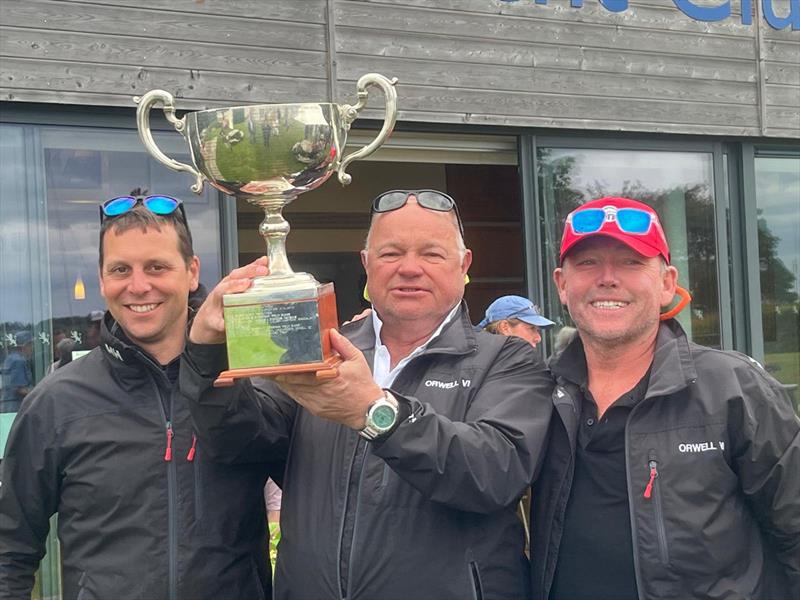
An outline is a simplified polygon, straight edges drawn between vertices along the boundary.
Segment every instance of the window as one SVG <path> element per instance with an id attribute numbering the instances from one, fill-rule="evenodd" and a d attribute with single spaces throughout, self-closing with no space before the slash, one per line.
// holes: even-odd
<path id="1" fill-rule="evenodd" d="M 129 194 L 135 187 L 184 199 L 197 253 L 202 261 L 201 281 L 215 285 L 221 275 L 218 193 L 207 190 L 201 198 L 190 193 L 186 176 L 174 173 L 150 160 L 134 131 L 75 127 L 53 127 L 2 123 L 0 127 L 0 265 L 0 363 L 4 367 L 0 381 L 0 459 L 12 421 L 27 390 L 48 374 L 58 356 L 57 342 L 64 337 L 75 340 L 75 355 L 97 344 L 92 313 L 105 309 L 98 283 L 99 202 L 115 196 Z M 33 598 L 59 597 L 60 563 L 58 543 L 53 534 L 47 540 L 47 552 L 37 575 Z M 178 133 L 158 135 L 159 145 L 178 159 L 187 160 L 187 149 Z M 51 521 L 51 531 L 55 531 L 55 515 Z"/>
<path id="2" fill-rule="evenodd" d="M 798 388 L 800 375 L 800 209 L 800 156 L 755 156 L 755 173 L 761 306 L 765 368 L 789 390 L 796 409 L 800 415 L 800 395 Z"/>
<path id="3" fill-rule="evenodd" d="M 0 362 L 4 365 L 0 419 L 0 456 L 14 414 L 24 394 L 21 383 L 35 384 L 49 372 L 58 356 L 56 346 L 61 338 L 73 338 L 77 354 L 98 344 L 92 314 L 105 309 L 97 278 L 98 264 L 99 203 L 108 198 L 129 193 L 136 188 L 180 197 L 186 202 L 187 213 L 202 266 L 201 281 L 214 285 L 221 275 L 218 195 L 213 189 L 198 197 L 190 192 L 188 176 L 174 173 L 150 160 L 134 130 L 1 124 L 0 129 L 0 174 L 5 184 L 0 188 Z M 165 150 L 187 161 L 187 147 L 179 134 L 163 134 L 158 141 Z"/>
<path id="4" fill-rule="evenodd" d="M 550 275 L 556 266 L 564 220 L 570 211 L 587 201 L 605 196 L 622 196 L 639 200 L 655 208 L 661 217 L 670 245 L 672 263 L 679 270 L 679 285 L 688 289 L 693 297 L 692 304 L 677 317 L 691 339 L 698 343 L 717 348 L 721 346 L 714 198 L 713 157 L 711 152 L 569 148 L 542 145 L 538 148 L 537 155 L 539 192 L 544 219 L 545 265 L 545 281 L 548 288 L 548 317 L 561 324 L 567 324 L 566 312 L 560 305 Z"/>

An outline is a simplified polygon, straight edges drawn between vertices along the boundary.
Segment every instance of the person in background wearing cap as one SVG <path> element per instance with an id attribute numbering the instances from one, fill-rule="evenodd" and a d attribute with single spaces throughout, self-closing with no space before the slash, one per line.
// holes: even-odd
<path id="1" fill-rule="evenodd" d="M 531 547 L 533 600 L 579 600 L 734 599 L 787 600 L 800 597 L 800 421 L 793 412 L 781 385 L 753 360 L 741 354 L 716 350 L 691 343 L 677 321 L 659 314 L 676 294 L 678 271 L 670 263 L 669 247 L 656 212 L 645 204 L 624 198 L 604 198 L 583 204 L 568 215 L 554 278 L 561 299 L 577 328 L 578 336 L 549 365 L 557 384 L 553 394 L 554 410 L 546 458 L 533 490 Z"/>
<path id="2" fill-rule="evenodd" d="M 532 345 L 535 349 L 542 338 L 541 330 L 551 327 L 554 323 L 540 314 L 538 308 L 528 299 L 520 296 L 508 295 L 499 298 L 490 304 L 485 313 L 485 318 L 475 327 L 485 330 L 490 333 L 520 337 Z"/>
<path id="3" fill-rule="evenodd" d="M 52 372 L 27 396 L 11 428 L 0 477 L 0 600 L 30 599 L 34 576 L 44 552 L 52 514 L 58 513 L 63 598 L 109 599 L 262 600 L 271 596 L 265 513 L 262 491 L 270 469 L 259 460 L 232 468 L 211 463 L 195 438 L 186 399 L 178 393 L 177 381 L 188 319 L 202 300 L 199 267 L 181 201 L 165 196 L 129 196 L 111 199 L 101 207 L 99 258 L 100 289 L 109 311 L 98 322 L 101 343 L 86 355 Z"/>
<path id="4" fill-rule="evenodd" d="M 32 388 L 34 381 L 30 361 L 33 350 L 33 339 L 31 333 L 26 331 L 20 331 L 15 334 L 14 339 L 16 345 L 10 347 L 2 367 L 2 395 L 0 399 L 0 412 L 6 413 L 18 411 L 22 401 Z"/>
<path id="5" fill-rule="evenodd" d="M 101 338 L 100 334 L 102 321 L 104 316 L 104 312 L 100 310 L 92 310 L 88 316 L 88 325 L 85 338 L 83 343 L 84 349 L 89 350 L 99 345 Z"/>
<path id="6" fill-rule="evenodd" d="M 464 245 L 462 225 L 453 198 L 434 190 L 384 192 L 373 201 L 371 223 L 362 257 L 374 311 L 367 317 L 331 332 L 331 344 L 344 359 L 335 378 L 319 382 L 313 374 L 278 376 L 277 384 L 239 379 L 232 388 L 213 388 L 213 381 L 226 366 L 221 295 L 247 290 L 250 276 L 267 274 L 266 258 L 235 271 L 211 292 L 192 323 L 181 369 L 181 390 L 188 396 L 200 439 L 219 459 L 239 463 L 255 460 L 285 439 L 291 443 L 283 483 L 280 542 L 274 591 L 278 600 L 338 598 L 349 599 L 528 600 L 530 563 L 524 553 L 525 534 L 514 510 L 537 470 L 550 418 L 552 380 L 531 346 L 514 337 L 495 336 L 474 331 L 463 300 L 465 277 L 473 255 Z"/>

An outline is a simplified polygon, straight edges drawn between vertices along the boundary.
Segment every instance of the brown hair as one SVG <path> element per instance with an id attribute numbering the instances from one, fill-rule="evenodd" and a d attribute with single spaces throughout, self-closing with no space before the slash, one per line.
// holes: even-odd
<path id="1" fill-rule="evenodd" d="M 177 234 L 179 251 L 187 267 L 191 264 L 194 254 L 192 238 L 188 225 L 184 220 L 180 209 L 168 215 L 158 215 L 152 212 L 139 203 L 129 211 L 119 216 L 105 219 L 101 225 L 99 240 L 99 264 L 102 270 L 104 258 L 104 237 L 107 232 L 112 229 L 118 234 L 137 228 L 145 233 L 150 227 L 160 232 L 163 225 L 173 226 Z"/>
<path id="2" fill-rule="evenodd" d="M 519 319 L 513 318 L 499 319 L 495 321 L 488 323 L 482 330 L 495 334 L 500 334 L 499 328 L 499 324 L 504 321 L 508 322 L 511 327 L 514 327 L 520 323 L 525 323 Z"/>

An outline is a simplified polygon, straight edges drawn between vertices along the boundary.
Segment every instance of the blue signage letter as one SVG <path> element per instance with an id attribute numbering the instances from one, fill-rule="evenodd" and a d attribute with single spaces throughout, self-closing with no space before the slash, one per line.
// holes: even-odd
<path id="1" fill-rule="evenodd" d="M 628 0 L 600 0 L 600 3 L 608 10 L 612 12 L 622 12 L 628 9 Z"/>
<path id="2" fill-rule="evenodd" d="M 792 30 L 800 30 L 800 0 L 790 0 L 789 5 L 789 14 L 785 17 L 778 17 L 775 13 L 771 0 L 762 0 L 763 6 L 764 18 L 771 27 L 777 30 L 780 30 L 790 25 Z"/>
<path id="3" fill-rule="evenodd" d="M 726 2 L 716 7 L 712 7 L 698 6 L 693 4 L 691 0 L 673 0 L 675 4 L 683 13 L 692 18 L 701 21 L 720 21 L 728 18 L 731 14 L 731 9 L 730 0 L 726 0 Z"/>

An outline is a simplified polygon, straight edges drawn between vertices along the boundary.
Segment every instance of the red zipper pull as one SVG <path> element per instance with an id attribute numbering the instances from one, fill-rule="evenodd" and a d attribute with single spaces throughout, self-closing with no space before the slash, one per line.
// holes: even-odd
<path id="1" fill-rule="evenodd" d="M 164 458 L 165 461 L 172 461 L 172 439 L 174 434 L 172 429 L 171 422 L 167 422 L 166 435 L 167 443 Z"/>
<path id="2" fill-rule="evenodd" d="M 187 455 L 187 461 L 190 461 L 189 462 L 193 461 L 195 456 L 196 450 L 196 443 L 197 441 L 196 436 L 193 431 L 192 438 L 192 442 L 191 446 Z"/>
<path id="3" fill-rule="evenodd" d="M 645 499 L 650 499 L 652 495 L 652 490 L 655 480 L 658 475 L 657 469 L 657 465 L 656 461 L 652 460 L 649 463 L 650 472 L 650 476 L 643 495 Z"/>

